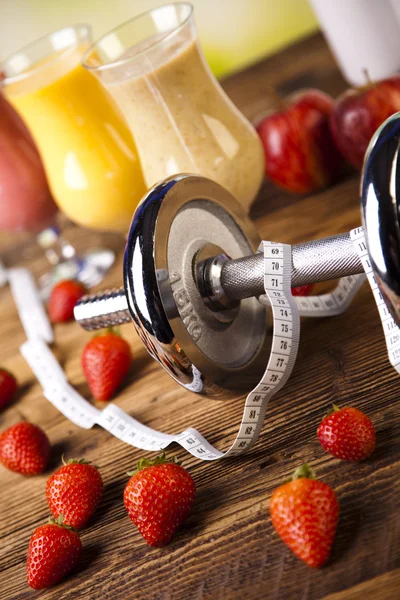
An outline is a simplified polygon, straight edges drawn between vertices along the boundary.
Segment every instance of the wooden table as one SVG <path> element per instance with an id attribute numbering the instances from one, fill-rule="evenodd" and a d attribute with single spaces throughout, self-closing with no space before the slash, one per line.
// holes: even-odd
<path id="1" fill-rule="evenodd" d="M 400 436 L 399 378 L 388 362 L 378 315 L 369 287 L 365 284 L 346 314 L 332 319 L 303 320 L 299 358 L 289 382 L 270 404 L 263 432 L 254 450 L 242 457 L 206 464 L 175 448 L 197 483 L 198 494 L 193 513 L 172 543 L 164 549 L 149 549 L 127 516 L 121 498 L 127 478 L 125 473 L 143 454 L 112 437 L 99 427 L 86 432 L 70 423 L 44 399 L 39 386 L 18 350 L 25 337 L 7 287 L 0 290 L 0 363 L 16 373 L 23 388 L 17 400 L 1 414 L 2 430 L 23 418 L 41 424 L 53 444 L 53 460 L 47 473 L 30 479 L 0 468 L 1 565 L 0 599 L 26 599 L 201 600 L 260 599 L 273 600 L 356 599 L 393 600 L 400 597 Z M 91 525 L 81 534 L 85 550 L 79 569 L 58 586 L 45 592 L 30 591 L 25 580 L 25 557 L 30 533 L 49 516 L 44 494 L 46 478 L 59 463 L 63 451 L 67 457 L 84 456 L 99 465 L 105 482 L 104 499 Z M 242 401 L 225 405 L 223 418 L 218 418 L 215 401 L 199 400 L 173 382 L 146 353 L 130 325 L 122 329 L 134 348 L 135 363 L 128 383 L 115 402 L 147 425 L 168 432 L 180 432 L 189 424 L 197 428 L 222 450 L 232 441 L 241 417 Z M 271 525 L 268 509 L 271 492 L 299 465 L 307 461 L 337 492 L 342 510 L 332 558 L 325 568 L 315 571 L 305 566 L 281 543 Z M 324 192 L 302 200 L 285 194 L 266 183 L 252 214 L 263 237 L 292 243 L 345 231 L 360 223 L 357 175 Z M 254 120 L 271 105 L 267 91 L 270 84 L 285 93 L 304 86 L 315 86 L 337 95 L 345 86 L 321 37 L 316 35 L 224 81 L 225 89 L 247 116 Z M 353 405 L 369 413 L 377 429 L 377 448 L 372 458 L 361 465 L 342 462 L 324 453 L 316 437 L 317 425 L 333 403 Z M 89 336 L 74 323 L 55 327 L 55 351 L 73 384 L 88 397 L 88 389 L 80 368 L 80 352 Z M 80 248 L 96 244 L 101 238 L 119 250 L 118 261 L 104 283 L 108 287 L 121 284 L 122 242 L 116 236 L 95 234 L 70 226 L 65 233 Z M 36 275 L 45 269 L 44 261 L 31 246 L 5 251 L 12 238 L 2 236 L 2 249 L 8 262 L 27 262 Z"/>

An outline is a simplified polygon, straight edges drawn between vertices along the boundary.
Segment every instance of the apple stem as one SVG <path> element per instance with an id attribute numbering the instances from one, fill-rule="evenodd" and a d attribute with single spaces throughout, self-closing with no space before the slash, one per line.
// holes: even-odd
<path id="1" fill-rule="evenodd" d="M 285 103 L 283 99 L 274 86 L 269 86 L 268 90 L 269 94 L 272 98 L 274 105 L 275 108 L 279 110 L 283 110 L 285 107 Z"/>
<path id="2" fill-rule="evenodd" d="M 363 71 L 366 81 L 366 85 L 369 87 L 373 85 L 373 83 L 370 77 L 369 72 L 367 68 L 364 68 Z"/>

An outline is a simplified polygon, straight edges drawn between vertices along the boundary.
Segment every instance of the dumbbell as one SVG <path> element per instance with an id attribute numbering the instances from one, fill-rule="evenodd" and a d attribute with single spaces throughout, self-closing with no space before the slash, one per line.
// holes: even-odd
<path id="1" fill-rule="evenodd" d="M 162 181 L 149 190 L 136 209 L 129 232 L 124 256 L 123 287 L 82 298 L 75 308 L 75 318 L 85 330 L 93 330 L 133 321 L 138 334 L 149 352 L 177 382 L 190 390 L 218 399 L 242 397 L 255 386 L 264 370 L 270 344 L 270 310 L 257 299 L 264 292 L 263 273 L 263 255 L 256 252 L 261 242 L 253 224 L 234 197 L 217 183 L 198 175 L 180 174 Z M 395 321 L 400 324 L 400 231 L 399 227 L 400 177 L 400 112 L 388 119 L 375 134 L 367 150 L 361 180 L 361 214 L 369 257 L 380 291 Z M 334 279 L 363 272 L 363 267 L 348 232 L 330 237 L 292 246 L 292 287 Z"/>

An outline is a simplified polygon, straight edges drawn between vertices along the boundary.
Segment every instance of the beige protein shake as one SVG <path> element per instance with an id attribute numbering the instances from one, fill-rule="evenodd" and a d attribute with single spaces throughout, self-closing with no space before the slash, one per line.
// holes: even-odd
<path id="1" fill-rule="evenodd" d="M 184 29 L 169 35 L 156 34 L 135 45 L 119 57 L 112 68 L 99 69 L 98 76 L 117 102 L 129 124 L 136 143 L 145 180 L 148 187 L 171 175 L 179 173 L 193 173 L 202 175 L 216 181 L 228 189 L 248 211 L 262 182 L 264 171 L 264 156 L 261 143 L 255 130 L 226 95 L 212 74 L 198 46 L 195 30 Z M 112 48 L 113 34 L 109 34 L 108 48 Z"/>

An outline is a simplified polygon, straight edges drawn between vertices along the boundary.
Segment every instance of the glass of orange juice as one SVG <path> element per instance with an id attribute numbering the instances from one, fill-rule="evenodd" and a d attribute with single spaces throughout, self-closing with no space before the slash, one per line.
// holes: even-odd
<path id="1" fill-rule="evenodd" d="M 52 194 L 57 205 L 71 220 L 84 227 L 124 232 L 128 229 L 135 208 L 146 190 L 141 168 L 133 138 L 123 116 L 110 96 L 99 82 L 80 65 L 83 52 L 91 45 L 91 31 L 88 25 L 83 24 L 64 28 L 36 41 L 12 55 L 0 65 L 0 71 L 6 76 L 0 83 L 6 97 L 22 117 L 28 126 L 41 155 Z"/>

